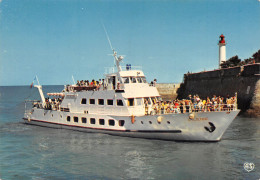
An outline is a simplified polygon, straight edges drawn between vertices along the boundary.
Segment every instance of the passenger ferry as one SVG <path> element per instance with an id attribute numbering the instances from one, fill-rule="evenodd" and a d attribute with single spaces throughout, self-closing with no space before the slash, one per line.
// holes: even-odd
<path id="1" fill-rule="evenodd" d="M 129 64 L 124 69 L 120 64 L 123 58 L 117 55 L 116 51 L 112 50 L 116 65 L 116 70 L 106 74 L 104 79 L 101 84 L 85 85 L 66 85 L 62 91 L 58 93 L 48 93 L 48 95 L 57 98 L 51 99 L 45 98 L 42 90 L 42 86 L 38 84 L 34 86 L 39 90 L 41 101 L 34 100 L 32 108 L 25 110 L 24 119 L 25 123 L 35 125 L 57 128 L 62 128 L 87 132 L 102 133 L 113 135 L 141 138 L 180 141 L 219 141 L 226 130 L 240 111 L 235 107 L 228 111 L 221 110 L 212 112 L 194 112 L 178 113 L 156 112 L 152 109 L 153 104 L 161 100 L 156 87 L 148 84 L 144 73 L 140 70 L 133 69 Z"/>

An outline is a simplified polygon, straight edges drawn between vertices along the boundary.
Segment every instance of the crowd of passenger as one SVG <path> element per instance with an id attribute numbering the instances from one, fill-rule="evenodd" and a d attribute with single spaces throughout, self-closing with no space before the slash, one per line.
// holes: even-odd
<path id="1" fill-rule="evenodd" d="M 49 98 L 45 98 L 45 106 L 44 108 L 48 110 L 58 110 L 60 109 L 60 105 L 62 101 L 62 98 L 55 98 L 51 99 L 48 97 Z"/>
<path id="2" fill-rule="evenodd" d="M 189 95 L 186 99 L 178 100 L 178 99 L 171 101 L 157 101 L 154 99 L 152 99 L 152 102 L 150 106 L 148 100 L 145 100 L 145 110 L 147 115 L 150 114 L 161 114 L 172 113 L 201 112 L 222 111 L 229 111 L 233 110 L 237 108 L 237 100 L 236 96 L 231 97 L 227 96 L 226 98 L 214 95 L 212 98 L 207 97 L 206 99 L 202 99 L 197 95 L 191 96 L 193 95 Z"/>
<path id="3" fill-rule="evenodd" d="M 90 90 L 100 90 L 101 87 L 103 87 L 103 89 L 106 89 L 108 85 L 109 84 L 106 84 L 104 79 L 99 79 L 98 81 L 93 79 L 91 80 L 93 81 L 85 80 L 77 80 L 77 83 L 74 85 L 67 85 L 64 91 L 72 92 L 73 91 Z M 113 89 L 120 89 L 122 84 L 120 83 L 115 84 L 117 85 L 113 85 Z M 157 79 L 155 79 L 148 85 L 156 87 Z M 136 80 L 134 81 L 130 79 L 131 82 L 136 82 Z M 146 82 L 146 80 L 143 81 Z M 129 79 L 128 80 L 129 82 Z"/>
<path id="4" fill-rule="evenodd" d="M 220 111 L 229 111 L 237 109 L 237 100 L 236 96 L 232 96 L 232 97 L 227 96 L 226 98 L 214 95 L 212 98 L 207 97 L 206 99 L 202 99 L 197 95 L 191 96 L 193 95 L 190 95 L 185 99 L 180 100 L 178 99 L 170 101 L 162 101 L 155 98 L 150 99 L 146 98 L 144 99 L 145 109 L 146 115 L 150 114 L 154 115 L 155 114 L 179 113 L 203 112 Z M 62 101 L 63 98 L 54 98 L 52 99 L 48 97 L 49 98 L 45 98 L 45 107 L 43 108 L 50 110 L 60 110 L 60 105 Z M 36 102 L 33 106 L 36 106 L 40 104 Z"/>
<path id="5" fill-rule="evenodd" d="M 83 80 L 79 81 L 79 79 L 76 84 L 78 86 L 102 86 L 100 85 L 104 84 L 104 79 L 101 80 L 100 78 L 99 81 L 97 81 L 93 79 L 92 81 L 87 80 Z"/>
<path id="6" fill-rule="evenodd" d="M 86 80 L 80 80 L 79 82 L 79 79 L 75 85 L 66 85 L 66 87 L 64 91 L 72 92 L 73 91 L 90 90 L 99 90 L 101 86 L 105 85 L 104 80 L 105 79 L 100 79 L 97 81 L 93 79 L 92 81 Z"/>

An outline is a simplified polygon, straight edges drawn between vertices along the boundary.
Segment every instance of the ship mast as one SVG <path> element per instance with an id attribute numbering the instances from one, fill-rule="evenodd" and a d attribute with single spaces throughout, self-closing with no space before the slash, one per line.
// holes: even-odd
<path id="1" fill-rule="evenodd" d="M 112 48 L 113 52 L 113 55 L 115 59 L 118 72 L 122 71 L 122 69 L 120 65 L 120 63 L 123 59 L 123 56 L 117 56 L 117 52 L 113 49 Z"/>
<path id="2" fill-rule="evenodd" d="M 113 49 L 111 42 L 105 27 L 103 23 L 102 23 L 104 30 L 106 34 L 107 39 L 109 43 L 110 47 L 113 52 L 113 54 L 116 64 L 118 72 L 122 71 L 122 69 L 120 65 L 120 63 L 123 59 L 123 56 L 117 56 L 117 52 Z"/>
<path id="3" fill-rule="evenodd" d="M 42 87 L 39 82 L 37 75 L 36 77 L 38 84 L 39 85 L 34 85 L 34 88 L 35 86 L 38 90 L 42 101 L 43 108 L 45 105 L 45 98 L 43 92 Z"/>

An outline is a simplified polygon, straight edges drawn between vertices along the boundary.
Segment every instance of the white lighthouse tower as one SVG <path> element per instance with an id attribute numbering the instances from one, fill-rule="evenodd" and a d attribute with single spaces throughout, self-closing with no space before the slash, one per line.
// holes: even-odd
<path id="1" fill-rule="evenodd" d="M 219 44 L 218 42 L 219 48 L 219 68 L 221 68 L 221 64 L 225 62 L 226 62 L 226 48 L 225 37 L 222 33 L 220 36 Z"/>

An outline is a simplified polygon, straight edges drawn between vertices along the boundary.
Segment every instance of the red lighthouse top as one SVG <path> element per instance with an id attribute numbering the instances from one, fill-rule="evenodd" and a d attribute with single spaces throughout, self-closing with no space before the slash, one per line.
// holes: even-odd
<path id="1" fill-rule="evenodd" d="M 221 33 L 219 43 L 224 44 L 225 44 L 225 36 L 222 34 Z"/>

